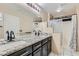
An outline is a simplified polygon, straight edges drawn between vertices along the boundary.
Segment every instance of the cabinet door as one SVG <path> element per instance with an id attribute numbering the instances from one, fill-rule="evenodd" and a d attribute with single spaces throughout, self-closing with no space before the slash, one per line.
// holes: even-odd
<path id="1" fill-rule="evenodd" d="M 20 56 L 32 56 L 32 53 L 29 53 L 29 51 L 27 51 Z"/>
<path id="2" fill-rule="evenodd" d="M 8 55 L 9 56 L 26 56 L 31 53 L 32 53 L 32 49 L 30 45 L 29 47 L 24 48 L 20 50 Z"/>
<path id="3" fill-rule="evenodd" d="M 28 56 L 32 56 L 32 54 L 28 54 L 30 55 L 26 55 Z"/>
<path id="4" fill-rule="evenodd" d="M 51 39 L 49 39 L 48 42 L 48 55 L 51 51 Z"/>
<path id="5" fill-rule="evenodd" d="M 41 48 L 40 48 L 33 53 L 35 57 L 36 56 L 41 56 Z"/>
<path id="6" fill-rule="evenodd" d="M 48 55 L 47 52 L 48 48 L 47 50 L 47 43 L 42 47 L 43 49 L 43 56 L 47 56 Z"/>
<path id="7" fill-rule="evenodd" d="M 39 48 L 40 46 L 41 48 L 41 42 L 36 42 L 38 43 L 33 44 L 33 50 L 35 50 Z"/>
<path id="8" fill-rule="evenodd" d="M 23 56 L 28 56 L 33 54 L 31 54 L 32 52 L 32 46 L 28 46 L 30 47 L 27 47 L 24 53 L 20 55 Z"/>

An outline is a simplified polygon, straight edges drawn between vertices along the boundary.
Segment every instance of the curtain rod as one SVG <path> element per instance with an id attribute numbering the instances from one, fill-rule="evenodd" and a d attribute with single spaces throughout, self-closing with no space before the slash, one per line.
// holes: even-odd
<path id="1" fill-rule="evenodd" d="M 69 18 L 73 15 L 77 15 L 78 14 L 72 14 L 72 15 L 64 16 L 53 18 L 54 19 L 58 19 Z"/>

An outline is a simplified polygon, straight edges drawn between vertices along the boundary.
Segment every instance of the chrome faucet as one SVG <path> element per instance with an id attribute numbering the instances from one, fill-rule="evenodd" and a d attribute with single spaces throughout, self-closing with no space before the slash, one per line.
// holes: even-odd
<path id="1" fill-rule="evenodd" d="M 12 39 L 15 39 L 15 36 L 13 31 L 11 31 L 10 34 L 10 39 L 12 42 Z"/>
<path id="2" fill-rule="evenodd" d="M 38 37 L 41 33 L 41 30 L 38 31 Z"/>
<path id="3" fill-rule="evenodd" d="M 7 40 L 9 41 L 10 40 L 10 36 L 9 31 L 6 31 L 7 35 Z"/>
<path id="4" fill-rule="evenodd" d="M 36 33 L 34 34 L 38 36 L 42 33 L 41 32 L 39 29 L 38 32 L 35 30 L 32 31 Z"/>
<path id="5" fill-rule="evenodd" d="M 12 39 L 15 39 L 15 36 L 13 31 L 10 31 L 10 34 L 9 31 L 6 31 L 7 35 L 7 39 L 8 41 L 12 41 Z"/>
<path id="6" fill-rule="evenodd" d="M 37 31 L 35 30 L 32 31 L 36 33 L 33 34 L 37 35 Z"/>

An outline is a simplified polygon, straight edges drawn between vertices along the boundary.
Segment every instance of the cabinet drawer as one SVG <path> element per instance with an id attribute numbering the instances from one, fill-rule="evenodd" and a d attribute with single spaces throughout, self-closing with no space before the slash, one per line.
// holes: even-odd
<path id="1" fill-rule="evenodd" d="M 33 53 L 35 57 L 36 56 L 41 56 L 41 48 L 40 48 Z"/>
<path id="2" fill-rule="evenodd" d="M 27 47 L 26 51 L 20 56 L 27 56 L 32 53 L 32 47 Z"/>
<path id="3" fill-rule="evenodd" d="M 47 41 L 48 43 L 48 39 L 44 39 L 42 42 L 42 45 L 46 43 Z"/>
<path id="4" fill-rule="evenodd" d="M 35 50 L 39 48 L 40 46 L 41 48 L 41 42 L 38 42 L 33 45 L 33 50 Z"/>
<path id="5" fill-rule="evenodd" d="M 28 51 L 30 54 L 32 51 L 32 47 L 30 46 L 31 47 L 27 47 L 23 49 L 22 49 L 11 54 L 8 56 L 19 56 L 23 54 Z"/>
<path id="6" fill-rule="evenodd" d="M 32 53 L 29 51 L 27 51 L 20 56 L 32 56 Z"/>

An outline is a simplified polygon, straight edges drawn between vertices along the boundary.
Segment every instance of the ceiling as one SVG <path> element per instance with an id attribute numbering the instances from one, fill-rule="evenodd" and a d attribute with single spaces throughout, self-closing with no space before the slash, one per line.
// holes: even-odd
<path id="1" fill-rule="evenodd" d="M 55 17 L 65 16 L 73 14 L 75 14 L 75 6 L 78 4 L 74 3 L 38 3 L 38 5 L 46 11 L 51 14 Z M 62 9 L 61 12 L 57 12 L 56 10 L 57 10 L 60 5 Z"/>

